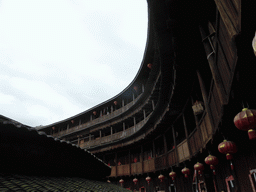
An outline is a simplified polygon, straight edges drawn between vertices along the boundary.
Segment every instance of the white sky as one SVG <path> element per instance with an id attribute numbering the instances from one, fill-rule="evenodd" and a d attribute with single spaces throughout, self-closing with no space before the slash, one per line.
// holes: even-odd
<path id="1" fill-rule="evenodd" d="M 147 32 L 147 0 L 131 0 L 127 1 L 121 0 L 0 0 L 0 114 L 30 126 L 47 125 L 75 115 L 92 107 L 114 96 L 123 90 L 134 78 L 140 66 L 145 48 Z"/>

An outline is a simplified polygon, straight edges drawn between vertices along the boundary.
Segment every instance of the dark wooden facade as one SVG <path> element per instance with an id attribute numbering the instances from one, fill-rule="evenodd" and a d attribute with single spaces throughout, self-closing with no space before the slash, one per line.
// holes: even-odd
<path id="1" fill-rule="evenodd" d="M 200 1 L 148 0 L 149 20 L 148 39 L 143 61 L 139 71 L 135 78 L 125 90 L 113 98 L 80 114 L 60 122 L 41 128 L 45 132 L 61 139 L 72 142 L 83 148 L 89 150 L 111 166 L 112 170 L 108 180 L 118 184 L 119 178 L 124 180 L 124 187 L 136 190 L 147 191 L 203 191 L 203 187 L 207 191 L 255 191 L 256 176 L 253 172 L 256 168 L 255 141 L 249 141 L 247 133 L 239 130 L 234 125 L 233 120 L 235 116 L 244 107 L 256 108 L 256 103 L 253 94 L 256 88 L 254 73 L 256 69 L 256 61 L 251 44 L 256 30 L 254 17 L 255 2 L 238 0 L 210 0 Z M 224 138 L 234 141 L 239 149 L 233 160 L 234 170 L 230 170 L 230 163 L 223 154 L 218 152 L 218 145 Z M 219 160 L 215 176 L 203 160 L 210 154 L 217 156 Z M 203 176 L 194 176 L 193 166 L 197 161 L 204 163 L 205 168 Z M 186 166 L 192 171 L 186 179 L 180 170 Z M 177 175 L 175 182 L 167 176 L 172 169 Z M 157 177 L 162 173 L 165 177 L 162 183 Z M 148 175 L 153 179 L 148 185 L 145 179 Z M 139 182 L 135 185 L 132 181 L 136 177 Z M 152 64 L 151 69 L 146 65 Z"/>

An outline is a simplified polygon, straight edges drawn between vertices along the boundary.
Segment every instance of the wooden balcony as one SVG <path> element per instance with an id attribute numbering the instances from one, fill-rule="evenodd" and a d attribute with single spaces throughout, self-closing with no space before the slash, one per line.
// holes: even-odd
<path id="1" fill-rule="evenodd" d="M 128 137 L 132 135 L 141 129 L 145 124 L 148 120 L 150 118 L 151 114 L 149 114 L 145 119 L 136 124 L 136 125 L 129 128 L 124 131 L 119 132 L 111 135 L 99 138 L 99 137 L 94 140 L 92 140 L 82 143 L 80 143 L 80 147 L 83 148 L 92 148 L 97 146 L 102 145 Z"/>

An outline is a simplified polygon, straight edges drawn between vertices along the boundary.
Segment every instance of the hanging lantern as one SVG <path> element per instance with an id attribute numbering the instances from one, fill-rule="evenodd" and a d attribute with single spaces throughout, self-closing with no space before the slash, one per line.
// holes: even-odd
<path id="1" fill-rule="evenodd" d="M 153 64 L 149 63 L 148 65 L 147 63 L 147 67 L 150 69 L 151 69 Z"/>
<path id="2" fill-rule="evenodd" d="M 159 178 L 162 183 L 165 178 L 164 175 L 160 174 L 158 177 L 158 180 Z"/>
<path id="3" fill-rule="evenodd" d="M 74 122 L 74 120 L 71 120 L 72 125 Z"/>
<path id="4" fill-rule="evenodd" d="M 93 111 L 93 115 L 96 115 L 98 113 L 95 111 Z"/>
<path id="5" fill-rule="evenodd" d="M 235 143 L 231 141 L 224 140 L 223 142 L 218 145 L 218 148 L 219 152 L 224 153 L 222 154 L 226 154 L 226 158 L 227 160 L 232 160 L 233 159 L 232 153 L 233 154 L 237 152 L 237 148 Z M 232 161 L 230 163 L 230 164 L 232 171 L 234 167 L 233 166 Z"/>
<path id="6" fill-rule="evenodd" d="M 122 179 L 120 179 L 119 182 L 121 185 L 122 186 L 124 182 L 124 180 Z"/>
<path id="7" fill-rule="evenodd" d="M 235 143 L 231 141 L 224 140 L 223 142 L 218 145 L 218 149 L 220 153 L 226 154 L 226 159 L 229 160 L 233 159 L 232 153 L 233 154 L 237 152 L 237 148 Z"/>
<path id="8" fill-rule="evenodd" d="M 256 139 L 256 130 L 255 129 L 252 129 L 248 130 L 248 135 L 250 140 L 252 140 Z"/>
<path id="9" fill-rule="evenodd" d="M 169 176 L 173 179 L 171 180 L 175 180 L 176 176 L 177 176 L 176 172 L 173 171 L 169 173 Z"/>
<path id="10" fill-rule="evenodd" d="M 194 166 L 194 169 L 199 172 L 197 173 L 201 175 L 203 170 L 204 170 L 204 165 L 201 163 L 197 162 Z"/>
<path id="11" fill-rule="evenodd" d="M 55 130 L 55 127 L 52 127 L 52 130 Z"/>
<path id="12" fill-rule="evenodd" d="M 134 90 L 137 92 L 138 91 L 138 87 L 136 86 L 134 86 Z"/>
<path id="13" fill-rule="evenodd" d="M 256 56 L 256 33 L 255 31 L 255 35 L 252 42 L 252 45 L 255 56 Z"/>
<path id="14" fill-rule="evenodd" d="M 235 126 L 240 130 L 244 131 L 248 131 L 249 138 L 250 140 L 255 139 L 256 139 L 256 135 L 254 130 L 256 127 L 256 110 L 248 109 L 249 108 L 245 108 L 235 116 L 234 121 Z M 249 131 L 250 129 L 250 133 Z"/>
<path id="15" fill-rule="evenodd" d="M 205 163 L 208 165 L 210 165 L 210 169 L 214 170 L 213 171 L 214 176 L 215 174 L 215 170 L 216 168 L 215 167 L 218 163 L 218 158 L 214 156 L 210 155 L 209 156 L 205 158 Z"/>
<path id="16" fill-rule="evenodd" d="M 133 181 L 135 185 L 137 184 L 138 180 L 137 178 L 134 178 Z"/>
<path id="17" fill-rule="evenodd" d="M 185 176 L 185 178 L 188 178 L 188 176 L 190 173 L 190 169 L 189 169 L 185 167 L 185 169 L 184 167 L 181 171 Z"/>
<path id="18" fill-rule="evenodd" d="M 146 176 L 146 180 L 149 185 L 151 180 L 151 177 L 148 176 L 147 178 Z"/>
<path id="19" fill-rule="evenodd" d="M 112 102 L 115 104 L 113 105 L 117 105 L 117 101 Z"/>

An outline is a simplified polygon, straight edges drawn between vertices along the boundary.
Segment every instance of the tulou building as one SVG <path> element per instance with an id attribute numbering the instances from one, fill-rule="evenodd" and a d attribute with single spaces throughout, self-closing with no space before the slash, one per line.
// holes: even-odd
<path id="1" fill-rule="evenodd" d="M 150 192 L 158 191 L 183 192 L 251 192 L 256 191 L 256 140 L 256 102 L 255 98 L 256 82 L 255 74 L 256 70 L 256 42 L 255 1 L 229 0 L 197 0 L 193 1 L 177 0 L 148 0 L 148 35 L 144 56 L 137 74 L 133 81 L 120 93 L 114 97 L 88 110 L 64 120 L 46 126 L 40 127 L 37 131 L 64 143 L 70 143 L 75 146 L 75 150 L 86 150 L 93 154 L 95 160 L 90 160 L 92 166 L 88 168 L 86 160 L 81 160 L 78 152 L 73 155 L 71 151 L 64 157 L 71 160 L 63 164 L 63 159 L 55 157 L 54 164 L 60 167 L 64 165 L 65 169 L 69 169 L 68 163 L 75 167 L 73 172 L 81 173 L 78 165 L 85 166 L 84 170 L 90 169 L 90 174 L 97 179 L 97 173 L 110 182 L 133 191 Z"/>

